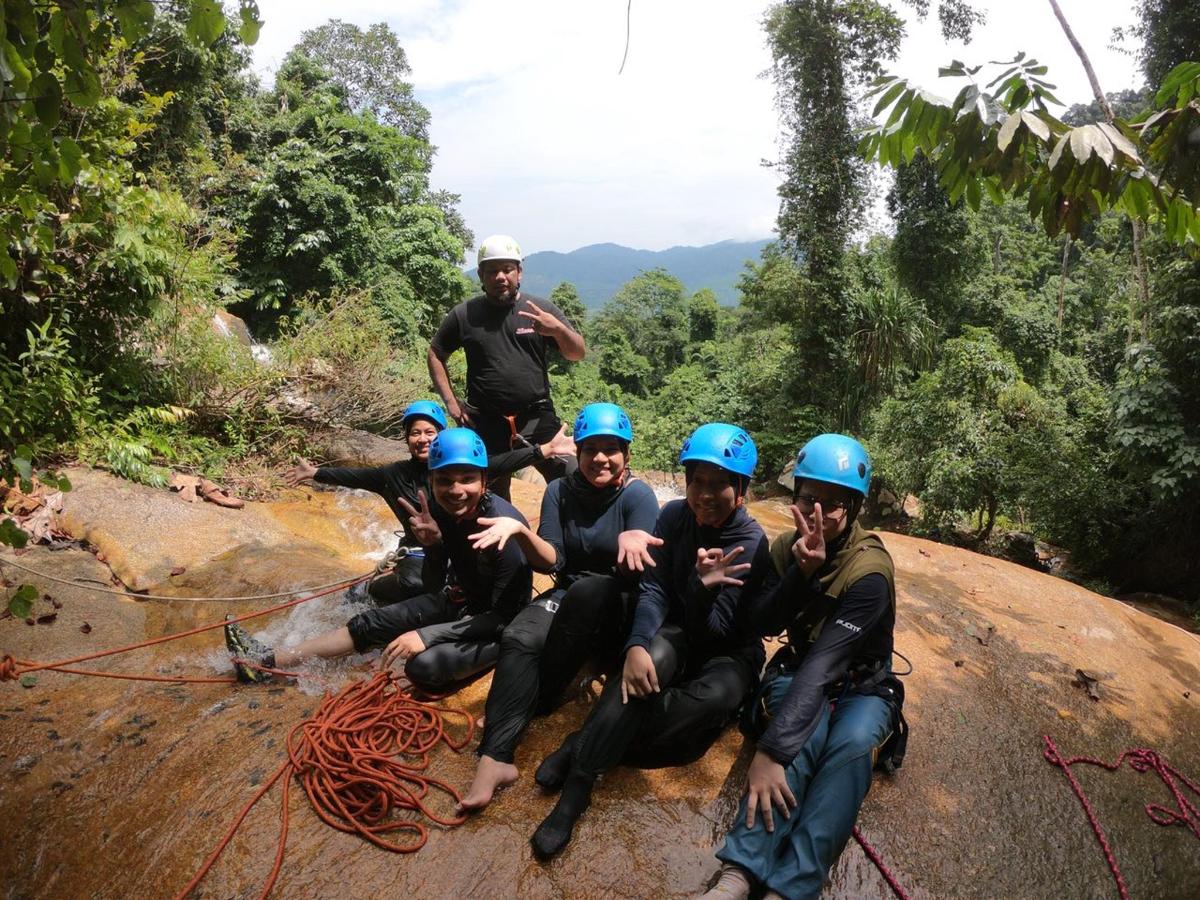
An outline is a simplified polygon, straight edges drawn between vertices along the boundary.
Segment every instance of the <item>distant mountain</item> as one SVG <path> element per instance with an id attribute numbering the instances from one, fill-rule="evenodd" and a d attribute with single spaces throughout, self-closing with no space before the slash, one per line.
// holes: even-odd
<path id="1" fill-rule="evenodd" d="M 706 287 L 712 290 L 723 305 L 736 305 L 739 299 L 735 285 L 747 261 L 759 259 L 762 250 L 770 241 L 766 239 L 753 242 L 724 241 L 701 247 L 674 247 L 661 251 L 638 250 L 611 243 L 590 245 L 567 253 L 544 251 L 531 254 L 525 259 L 522 288 L 535 295 L 546 296 L 561 282 L 568 281 L 575 285 L 585 305 L 592 310 L 599 308 L 626 282 L 644 270 L 662 267 L 681 280 L 690 293 Z M 466 272 L 471 281 L 476 281 L 475 269 Z"/>

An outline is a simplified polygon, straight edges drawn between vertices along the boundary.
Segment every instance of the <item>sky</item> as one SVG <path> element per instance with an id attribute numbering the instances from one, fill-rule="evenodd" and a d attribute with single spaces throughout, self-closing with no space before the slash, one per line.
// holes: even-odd
<path id="1" fill-rule="evenodd" d="M 526 254 L 541 250 L 565 251 L 606 241 L 649 250 L 771 236 L 778 207 L 776 172 L 763 163 L 780 157 L 778 117 L 761 19 L 769 3 L 762 0 L 633 0 L 627 61 L 619 75 L 626 37 L 626 0 L 404 0 L 342 0 L 334 6 L 319 0 L 258 0 L 265 25 L 254 51 L 254 67 L 267 83 L 304 30 L 322 25 L 332 14 L 361 28 L 386 21 L 408 54 L 416 97 L 431 111 L 431 140 L 438 148 L 432 175 L 433 186 L 462 195 L 460 210 L 478 239 L 497 232 L 515 235 Z M 904 6 L 908 26 L 899 57 L 885 68 L 952 98 L 962 83 L 937 78 L 937 67 L 958 58 L 969 64 L 1010 59 L 1021 50 L 1048 65 L 1057 96 L 1066 104 L 1091 101 L 1091 89 L 1046 0 L 976 0 L 989 17 L 969 46 L 942 40 L 934 12 L 923 24 Z M 1104 90 L 1112 92 L 1141 84 L 1134 57 L 1109 48 L 1113 28 L 1134 24 L 1129 4 L 1120 0 L 1060 0 L 1060 6 L 1092 60 Z M 875 227 L 887 227 L 879 203 L 870 214 Z"/>

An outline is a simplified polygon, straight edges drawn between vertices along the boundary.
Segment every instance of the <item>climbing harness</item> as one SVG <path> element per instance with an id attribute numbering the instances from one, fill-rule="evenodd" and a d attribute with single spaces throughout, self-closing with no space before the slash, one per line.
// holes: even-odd
<path id="1" fill-rule="evenodd" d="M 287 740 L 287 758 L 241 810 L 222 838 L 175 900 L 184 900 L 203 880 L 255 805 L 279 781 L 283 779 L 281 823 L 274 864 L 258 897 L 265 898 L 271 891 L 281 870 L 290 822 L 289 791 L 293 779 L 301 784 L 316 815 L 329 826 L 346 833 L 357 834 L 382 849 L 398 853 L 417 852 L 428 840 L 428 825 L 416 818 L 395 818 L 396 811 L 412 810 L 439 826 L 452 827 L 464 822 L 465 816 L 442 816 L 430 806 L 431 794 L 440 792 L 458 804 L 462 798 L 454 787 L 427 773 L 430 751 L 440 742 L 457 752 L 472 740 L 475 718 L 465 710 L 438 707 L 415 699 L 398 685 L 391 673 L 379 673 L 370 679 L 351 683 L 335 695 L 328 695 L 313 716 L 290 729 Z M 445 716 L 459 716 L 466 723 L 465 735 L 456 741 L 446 730 Z M 383 836 L 400 831 L 411 832 L 412 839 L 404 843 Z"/>
<path id="2" fill-rule="evenodd" d="M 1122 900 L 1128 900 L 1129 892 L 1110 844 L 1096 813 L 1071 768 L 1075 765 L 1084 764 L 1099 767 L 1114 773 L 1126 763 L 1137 773 L 1154 772 L 1172 795 L 1177 805 L 1175 810 L 1156 803 L 1146 804 L 1145 811 L 1151 821 L 1160 826 L 1182 825 L 1200 840 L 1200 808 L 1183 794 L 1184 787 L 1200 800 L 1200 785 L 1188 778 L 1164 760 L 1156 751 L 1145 748 L 1132 748 L 1122 752 L 1113 763 L 1090 757 L 1080 756 L 1064 758 L 1052 738 L 1045 734 L 1043 756 L 1047 762 L 1062 770 L 1083 808 L 1107 862 Z"/>

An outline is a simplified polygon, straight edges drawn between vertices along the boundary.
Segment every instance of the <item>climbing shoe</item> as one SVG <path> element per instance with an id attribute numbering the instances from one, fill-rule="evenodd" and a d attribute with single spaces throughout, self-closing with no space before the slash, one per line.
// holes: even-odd
<path id="1" fill-rule="evenodd" d="M 227 614 L 224 629 L 226 647 L 232 658 L 237 680 L 241 683 L 264 683 L 272 680 L 273 675 L 245 664 L 249 662 L 269 668 L 274 668 L 274 654 L 271 649 L 251 636 L 237 622 L 227 621 L 233 617 Z"/>

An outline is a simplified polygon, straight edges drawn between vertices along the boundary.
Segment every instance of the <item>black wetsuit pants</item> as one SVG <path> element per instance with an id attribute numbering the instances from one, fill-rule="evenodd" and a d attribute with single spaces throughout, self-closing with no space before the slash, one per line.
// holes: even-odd
<path id="1" fill-rule="evenodd" d="M 423 556 L 407 556 L 400 560 L 392 572 L 373 579 L 368 586 L 368 594 L 377 605 L 384 606 L 414 597 L 425 592 L 422 576 Z"/>
<path id="2" fill-rule="evenodd" d="M 590 654 L 616 651 L 625 637 L 632 601 L 629 584 L 612 576 L 594 575 L 575 580 L 567 589 L 555 588 L 540 595 L 516 616 L 503 632 L 499 657 L 485 709 L 485 729 L 478 753 L 510 764 L 522 732 L 536 714 L 550 711 Z"/>
<path id="3" fill-rule="evenodd" d="M 405 674 L 413 684 L 426 691 L 441 692 L 492 667 L 499 656 L 499 635 L 504 622 L 495 612 L 484 612 L 469 618 L 462 616 L 462 606 L 451 601 L 445 591 L 419 595 L 388 606 L 369 609 L 351 618 L 347 624 L 356 652 L 360 653 L 385 646 L 401 634 L 415 630 L 420 633 L 427 649 L 408 658 L 405 664 Z M 457 639 L 457 633 L 468 628 L 477 633 L 495 637 L 492 639 Z"/>
<path id="4" fill-rule="evenodd" d="M 702 757 L 737 711 L 753 686 L 757 674 L 751 662 L 740 655 L 716 656 L 688 665 L 686 637 L 678 626 L 663 625 L 649 647 L 661 690 L 645 698 L 632 698 L 622 704 L 620 669 L 610 674 L 600 698 L 580 732 L 572 760 L 571 772 L 593 778 L 623 763 L 643 768 L 684 765 Z"/>
<path id="5" fill-rule="evenodd" d="M 491 410 L 468 407 L 473 428 L 480 435 L 490 455 L 507 452 L 523 445 L 521 439 L 530 446 L 545 443 L 554 437 L 562 424 L 551 405 L 537 406 L 515 416 L 514 422 L 519 438 L 515 444 L 511 426 L 505 416 Z M 549 457 L 536 462 L 534 466 L 548 482 L 573 472 L 578 466 L 574 457 Z M 494 493 L 510 501 L 511 472 L 490 477 L 488 488 Z"/>

